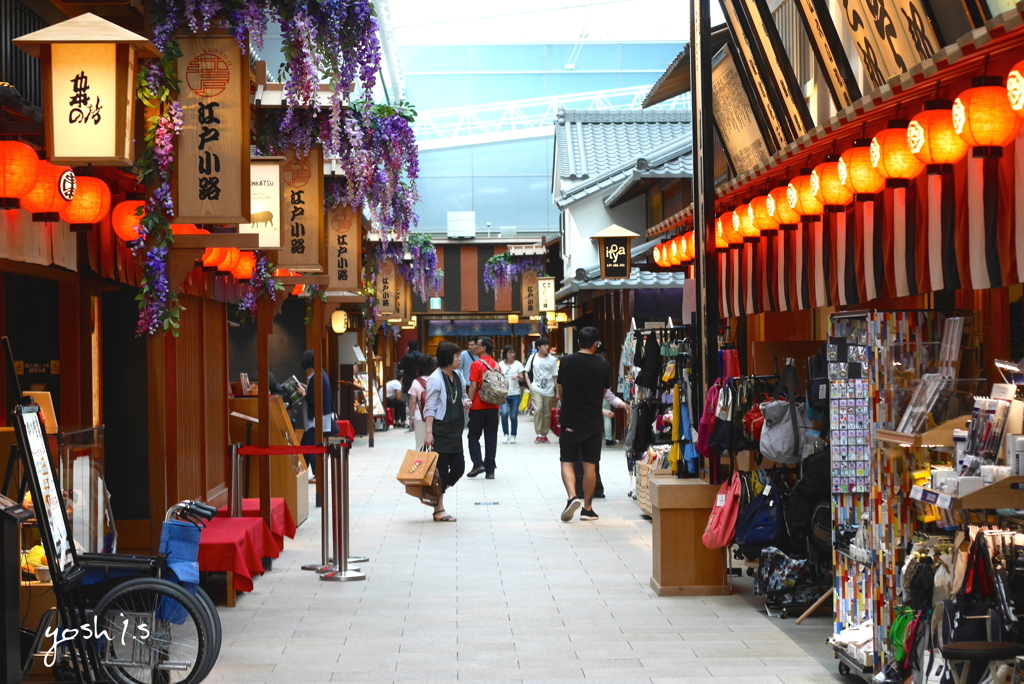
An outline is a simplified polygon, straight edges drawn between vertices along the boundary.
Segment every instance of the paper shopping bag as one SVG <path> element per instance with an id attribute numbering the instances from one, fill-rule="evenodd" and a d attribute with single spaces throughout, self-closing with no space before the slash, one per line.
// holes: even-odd
<path id="1" fill-rule="evenodd" d="M 430 486 L 433 481 L 434 472 L 436 469 L 438 453 L 433 451 L 422 451 L 408 450 L 396 477 L 403 485 L 413 485 Z"/>

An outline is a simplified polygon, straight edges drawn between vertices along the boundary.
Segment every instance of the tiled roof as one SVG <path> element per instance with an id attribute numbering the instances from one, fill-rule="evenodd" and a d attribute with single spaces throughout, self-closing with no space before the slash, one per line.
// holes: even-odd
<path id="1" fill-rule="evenodd" d="M 657 158 L 653 154 L 637 160 L 635 166 L 624 175 L 625 180 L 604 200 L 605 206 L 614 207 L 623 196 L 640 181 L 644 179 L 671 178 L 692 178 L 693 174 L 692 151 L 692 136 L 687 136 L 674 145 L 674 154 L 661 163 L 657 163 Z"/>
<path id="2" fill-rule="evenodd" d="M 596 279 L 585 282 L 574 280 L 560 290 L 556 292 L 556 300 L 566 297 L 578 291 L 593 290 L 618 290 L 641 289 L 681 288 L 686 280 L 685 275 L 682 271 L 655 272 L 643 271 L 633 266 L 629 278 L 623 279 Z"/>
<path id="3" fill-rule="evenodd" d="M 556 126 L 556 141 L 560 174 L 564 178 L 584 181 L 567 190 L 555 203 L 563 208 L 587 196 L 624 182 L 635 172 L 642 177 L 692 177 L 692 127 L 688 110 L 655 110 L 647 111 L 625 110 L 560 110 L 559 122 Z"/>

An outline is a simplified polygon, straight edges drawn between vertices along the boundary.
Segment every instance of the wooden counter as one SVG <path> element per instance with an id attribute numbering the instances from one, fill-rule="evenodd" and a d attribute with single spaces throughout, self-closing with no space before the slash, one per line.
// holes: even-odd
<path id="1" fill-rule="evenodd" d="M 648 485 L 653 513 L 653 569 L 651 586 L 659 596 L 729 595 L 732 591 L 727 580 L 724 550 L 706 548 L 701 539 L 721 485 L 709 485 L 698 479 L 679 479 L 675 477 L 651 477 Z"/>

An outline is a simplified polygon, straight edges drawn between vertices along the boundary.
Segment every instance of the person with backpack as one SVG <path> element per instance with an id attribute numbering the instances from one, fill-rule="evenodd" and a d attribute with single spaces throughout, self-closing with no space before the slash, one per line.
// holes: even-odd
<path id="1" fill-rule="evenodd" d="M 471 478 L 486 472 L 486 479 L 495 479 L 495 462 L 499 421 L 499 406 L 506 400 L 508 382 L 492 357 L 494 344 L 490 337 L 480 337 L 476 342 L 475 349 L 480 358 L 472 363 L 470 371 L 468 396 L 472 402 L 469 412 L 469 426 L 468 430 L 469 450 L 473 465 L 467 476 Z M 484 453 L 481 454 L 480 439 L 482 434 L 484 438 Z"/>
<path id="2" fill-rule="evenodd" d="M 409 390 L 410 402 L 409 421 L 414 433 L 414 449 L 420 450 L 423 445 L 425 434 L 425 422 L 423 412 L 425 401 L 425 394 L 428 378 L 434 370 L 435 366 L 432 357 L 422 353 L 417 360 L 416 378 L 412 383 Z"/>

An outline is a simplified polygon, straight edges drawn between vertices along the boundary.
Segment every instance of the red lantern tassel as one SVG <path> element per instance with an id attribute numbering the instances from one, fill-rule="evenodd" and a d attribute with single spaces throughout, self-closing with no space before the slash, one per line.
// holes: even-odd
<path id="1" fill-rule="evenodd" d="M 741 290 L 742 276 L 740 260 L 740 250 L 735 248 L 730 248 L 730 270 L 732 305 L 732 310 L 734 317 L 739 315 L 743 312 L 742 303 L 742 294 Z"/>
<path id="2" fill-rule="evenodd" d="M 810 286 L 808 275 L 808 263 L 811 255 L 810 232 L 807 224 L 800 223 L 796 229 L 794 239 L 795 245 L 793 267 L 796 280 L 795 286 L 796 303 L 795 310 L 811 309 Z"/>
<path id="3" fill-rule="evenodd" d="M 730 317 L 729 304 L 729 293 L 727 277 L 727 254 L 725 250 L 719 250 L 718 255 L 719 297 L 720 318 L 725 319 Z"/>
<path id="4" fill-rule="evenodd" d="M 952 169 L 928 176 L 927 221 L 928 261 L 930 290 L 935 291 L 960 289 L 960 280 L 957 266 L 955 242 L 956 208 L 956 196 Z"/>
<path id="5" fill-rule="evenodd" d="M 999 205 L 998 178 L 999 158 L 993 157 L 976 158 L 970 155 L 968 162 L 968 176 L 967 181 L 968 205 L 969 254 L 971 289 L 985 289 L 1002 286 L 998 222 Z"/>

